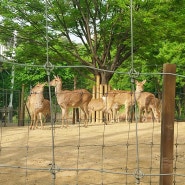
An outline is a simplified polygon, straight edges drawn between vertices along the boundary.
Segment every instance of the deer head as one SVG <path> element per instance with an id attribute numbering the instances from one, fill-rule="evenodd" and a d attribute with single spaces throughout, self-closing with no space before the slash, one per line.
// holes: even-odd
<path id="1" fill-rule="evenodd" d="M 142 92 L 143 90 L 143 86 L 146 82 L 146 80 L 141 81 L 143 82 L 137 82 L 139 81 L 135 80 L 136 88 L 136 92 Z"/>
<path id="2" fill-rule="evenodd" d="M 45 84 L 46 86 L 46 81 L 45 83 L 39 83 L 32 88 L 31 93 L 34 94 L 38 93 L 42 93 L 44 89 Z"/>
<path id="3" fill-rule="evenodd" d="M 60 77 L 58 76 L 54 76 L 54 79 L 49 83 L 50 85 L 55 87 L 59 84 L 63 85 L 62 84 L 62 81 Z"/>

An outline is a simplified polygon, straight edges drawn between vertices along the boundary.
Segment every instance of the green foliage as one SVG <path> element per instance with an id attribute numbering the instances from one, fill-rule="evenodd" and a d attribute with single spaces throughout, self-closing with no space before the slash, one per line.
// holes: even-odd
<path id="1" fill-rule="evenodd" d="M 169 63 L 176 64 L 177 66 L 176 73 L 185 77 L 185 72 L 184 68 L 185 64 L 185 45 L 184 43 L 175 42 L 171 42 L 167 41 L 168 42 L 163 42 L 161 43 L 162 47 L 160 48 L 159 53 L 156 57 L 160 62 L 161 63 Z M 177 76 L 176 81 L 178 85 L 178 86 L 183 87 L 185 84 L 185 78 L 179 77 L 178 78 Z"/>
<path id="2" fill-rule="evenodd" d="M 61 76 L 64 82 L 64 88 L 73 89 L 73 80 L 76 75 L 77 79 L 77 87 L 91 89 L 94 79 L 94 75 L 100 74 L 103 83 L 110 83 L 115 89 L 129 89 L 131 85 L 130 81 L 129 72 L 132 68 L 131 55 L 130 8 L 130 1 L 115 0 L 97 1 L 70 1 L 62 0 L 58 1 L 54 0 L 47 1 L 47 7 L 45 1 L 37 0 L 31 0 L 27 1 L 23 0 L 2 0 L 0 6 L 1 17 L 0 22 L 0 39 L 4 44 L 8 42 L 11 47 L 12 43 L 12 35 L 14 30 L 18 30 L 16 53 L 15 61 L 21 64 L 26 64 L 29 66 L 16 66 L 15 88 L 20 89 L 22 84 L 29 84 L 33 85 L 39 81 L 47 81 L 47 75 L 45 69 L 37 66 L 44 66 L 48 59 L 55 67 L 51 74 Z M 147 1 L 138 0 L 133 2 L 133 42 L 134 57 L 133 66 L 136 71 L 140 73 L 138 80 L 142 80 L 146 78 L 148 82 L 145 87 L 148 91 L 159 91 L 162 81 L 162 76 L 153 74 L 162 72 L 162 65 L 167 62 L 173 63 L 177 63 L 177 73 L 184 75 L 184 43 L 185 39 L 184 32 L 184 23 L 185 5 L 183 1 L 159 1 L 153 0 Z M 179 87 L 184 85 L 184 80 L 177 78 Z M 80 43 L 73 42 L 72 35 L 79 39 Z M 11 65 L 5 65 L 6 69 L 11 73 Z M 102 69 L 108 71 L 115 71 L 115 73 L 100 71 L 94 68 Z M 75 67 L 81 65 L 87 66 L 87 68 L 75 68 Z M 11 55 L 12 48 L 10 47 L 9 55 Z M 47 8 L 47 20 L 46 17 L 46 6 Z M 73 66 L 74 68 L 70 68 L 66 66 Z M 48 48 L 46 47 L 48 40 Z M 48 35 L 46 37 L 46 30 Z M 9 83 L 7 77 L 6 81 Z"/>

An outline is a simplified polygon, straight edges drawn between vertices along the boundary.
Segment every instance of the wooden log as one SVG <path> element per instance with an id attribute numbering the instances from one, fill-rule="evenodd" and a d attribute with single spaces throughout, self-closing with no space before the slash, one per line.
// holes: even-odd
<path id="1" fill-rule="evenodd" d="M 103 121 L 103 112 L 101 111 L 99 111 L 99 117 L 100 115 L 99 119 L 101 120 L 99 120 L 101 124 Z M 100 84 L 100 96 L 99 94 L 100 98 L 102 98 L 103 94 L 103 86 L 104 85 Z"/>
<path id="2" fill-rule="evenodd" d="M 96 77 L 96 99 L 100 98 L 100 77 L 98 74 Z M 100 111 L 96 111 L 96 123 L 99 123 L 100 121 Z"/>
<path id="3" fill-rule="evenodd" d="M 95 123 L 96 119 L 96 115 L 94 110 L 92 113 L 92 117 L 91 120 L 92 118 L 92 123 Z M 91 98 L 95 99 L 96 97 L 96 86 L 94 84 L 93 88 L 93 92 L 91 93 L 93 93 L 93 97 Z"/>

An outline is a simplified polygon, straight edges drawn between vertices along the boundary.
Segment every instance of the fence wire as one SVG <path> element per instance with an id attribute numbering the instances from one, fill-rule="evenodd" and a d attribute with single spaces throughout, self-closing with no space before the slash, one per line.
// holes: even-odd
<path id="1" fill-rule="evenodd" d="M 25 127 L 17 127 L 13 125 L 5 127 L 1 123 L 0 150 L 1 157 L 0 168 L 0 183 L 4 183 L 8 181 L 10 185 L 16 184 L 51 184 L 55 185 L 62 184 L 126 184 L 136 184 L 139 177 L 139 184 L 146 184 L 155 185 L 159 184 L 159 177 L 162 175 L 173 175 L 173 185 L 183 185 L 185 178 L 185 173 L 184 156 L 185 158 L 184 147 L 185 143 L 183 138 L 184 122 L 175 121 L 174 158 L 174 174 L 160 174 L 160 139 L 161 125 L 153 120 L 145 123 L 139 123 L 135 127 L 135 121 L 127 123 L 123 121 L 119 123 L 109 123 L 106 125 L 101 119 L 99 124 L 89 124 L 88 128 L 83 128 L 83 117 L 77 124 L 72 124 L 72 117 L 68 121 L 71 123 L 69 128 L 61 128 L 61 113 L 59 112 L 56 117 L 54 125 L 50 122 L 45 125 L 44 129 L 29 130 L 29 121 L 25 120 Z M 138 143 L 135 139 L 136 128 L 138 132 Z M 138 148 L 139 156 L 137 156 L 136 146 Z M 139 171 L 137 164 L 139 160 Z M 176 76 L 182 77 L 180 74 Z"/>

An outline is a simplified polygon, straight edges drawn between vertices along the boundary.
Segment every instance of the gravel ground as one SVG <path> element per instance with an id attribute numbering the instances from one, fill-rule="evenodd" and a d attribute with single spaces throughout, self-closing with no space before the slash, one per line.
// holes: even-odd
<path id="1" fill-rule="evenodd" d="M 159 185 L 160 161 L 160 139 L 161 127 L 160 123 L 137 123 L 138 132 L 136 132 L 136 123 L 123 123 L 107 124 L 109 125 L 99 124 L 92 124 L 85 128 L 78 125 L 71 125 L 67 128 L 62 128 L 57 124 L 52 132 L 51 126 L 45 126 L 44 129 L 29 130 L 28 126 L 22 127 L 1 127 L 0 154 L 0 184 L 11 185 L 80 185 L 98 184 L 103 185 L 114 184 L 118 185 L 123 184 L 136 184 L 136 169 L 140 169 L 141 177 L 140 184 L 145 185 Z M 179 156 L 173 161 L 176 168 L 176 173 L 181 175 L 175 176 L 176 185 L 183 185 L 185 181 L 185 147 L 184 137 L 185 123 L 175 123 L 175 143 L 179 143 L 174 148 L 175 156 Z M 138 148 L 136 144 L 138 142 Z"/>

